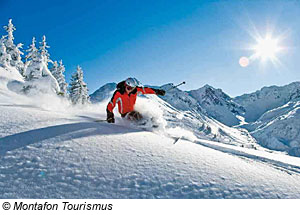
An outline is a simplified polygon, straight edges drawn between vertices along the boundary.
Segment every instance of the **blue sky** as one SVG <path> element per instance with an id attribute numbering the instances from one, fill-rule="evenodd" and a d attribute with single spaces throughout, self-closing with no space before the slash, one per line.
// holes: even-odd
<path id="1" fill-rule="evenodd" d="M 78 65 L 83 68 L 85 78 L 91 93 L 107 82 L 117 82 L 130 76 L 138 78 L 143 84 L 158 85 L 169 83 L 178 83 L 184 80 L 187 84 L 180 88 L 185 90 L 196 89 L 206 84 L 222 89 L 231 96 L 235 96 L 248 92 L 252 92 L 266 85 L 283 85 L 300 79 L 299 65 L 300 25 L 300 1 L 260 1 L 256 0 L 230 1 L 196 1 L 188 0 L 182 1 L 176 0 L 168 1 L 118 0 L 86 1 L 76 0 L 68 1 L 46 0 L 42 1 L 0 0 L 0 20 L 2 26 L 6 25 L 10 17 L 17 29 L 14 34 L 16 42 L 23 42 L 26 49 L 34 35 L 40 42 L 42 35 L 46 35 L 48 43 L 51 47 L 49 51 L 53 61 L 62 59 L 66 67 L 66 77 L 68 81 Z M 277 66 L 268 61 L 263 64 L 258 60 L 251 61 L 248 67 L 243 68 L 239 64 L 239 58 L 243 56 L 250 57 L 254 51 L 245 49 L 256 42 L 252 35 L 256 32 L 263 36 L 272 30 L 273 37 L 285 35 L 279 44 L 288 48 L 276 55 L 282 64 Z M 1 34 L 6 33 L 1 28 Z"/>

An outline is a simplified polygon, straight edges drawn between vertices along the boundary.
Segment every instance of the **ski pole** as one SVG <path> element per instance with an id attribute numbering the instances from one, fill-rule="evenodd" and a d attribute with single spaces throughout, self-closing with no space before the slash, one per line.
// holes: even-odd
<path id="1" fill-rule="evenodd" d="M 174 86 L 173 86 L 167 90 L 165 91 L 167 92 L 175 88 L 177 88 L 177 87 L 182 85 L 186 83 L 185 81 L 184 81 L 180 83 Z"/>

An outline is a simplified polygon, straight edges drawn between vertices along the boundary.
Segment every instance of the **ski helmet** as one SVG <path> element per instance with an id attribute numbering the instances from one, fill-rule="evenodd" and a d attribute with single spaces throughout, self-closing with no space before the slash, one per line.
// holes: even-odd
<path id="1" fill-rule="evenodd" d="M 140 83 L 137 79 L 133 78 L 127 78 L 125 81 L 125 83 L 126 85 L 131 87 L 134 88 L 140 85 Z"/>

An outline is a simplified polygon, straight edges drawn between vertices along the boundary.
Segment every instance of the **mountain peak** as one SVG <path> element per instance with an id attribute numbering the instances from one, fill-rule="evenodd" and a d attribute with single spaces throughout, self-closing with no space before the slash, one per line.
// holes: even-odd
<path id="1" fill-rule="evenodd" d="M 275 108 L 277 108 L 291 101 L 300 99 L 300 82 L 293 82 L 283 86 L 275 86 L 277 85 L 263 87 L 261 89 L 249 94 L 244 94 L 240 96 L 234 98 L 234 101 L 242 105 L 247 111 L 245 116 L 248 122 L 254 122 L 264 113 Z"/>
<path id="2" fill-rule="evenodd" d="M 102 86 L 92 94 L 90 95 L 90 99 L 92 103 L 95 103 L 101 101 L 105 99 L 108 99 L 110 96 L 111 92 L 115 90 L 117 85 L 116 83 L 112 82 L 113 83 L 108 83 Z"/>
<path id="3" fill-rule="evenodd" d="M 245 109 L 241 106 L 234 102 L 230 96 L 225 93 L 220 89 L 216 89 L 211 86 L 207 84 L 202 87 L 196 90 L 193 90 L 188 92 L 190 96 L 197 100 L 201 106 L 205 109 L 207 113 L 214 118 L 223 123 L 230 126 L 239 124 L 240 120 L 236 115 L 243 115 L 245 111 Z"/>
<path id="4" fill-rule="evenodd" d="M 202 87 L 196 90 L 192 90 L 188 92 L 191 96 L 198 100 L 200 103 L 204 103 L 218 105 L 223 105 L 223 101 L 227 100 L 231 100 L 231 98 L 220 89 L 216 89 L 213 87 L 207 84 Z"/>
<path id="5" fill-rule="evenodd" d="M 211 89 L 216 89 L 210 85 L 208 84 L 205 84 L 202 88 L 211 88 Z M 200 89 L 201 89 L 201 88 Z"/>

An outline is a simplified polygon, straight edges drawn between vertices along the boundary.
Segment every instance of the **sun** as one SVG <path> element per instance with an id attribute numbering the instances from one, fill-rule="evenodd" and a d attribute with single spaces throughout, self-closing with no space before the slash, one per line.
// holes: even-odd
<path id="1" fill-rule="evenodd" d="M 286 42 L 290 43 L 292 41 L 287 40 L 290 35 L 291 31 L 290 29 L 286 29 L 276 30 L 276 25 L 269 24 L 264 31 L 264 34 L 261 34 L 255 25 L 254 25 L 250 19 L 252 25 L 247 29 L 246 29 L 249 35 L 253 40 L 252 40 L 251 44 L 245 45 L 244 49 L 248 51 L 249 55 L 245 57 L 248 57 L 248 61 L 244 58 L 240 58 L 240 62 L 239 62 L 242 67 L 247 67 L 250 63 L 254 63 L 255 61 L 259 61 L 259 67 L 263 69 L 268 68 L 271 64 L 277 68 L 283 68 L 286 66 L 281 62 L 280 58 L 284 56 L 288 52 L 291 47 L 290 46 L 286 46 Z"/>
<path id="2" fill-rule="evenodd" d="M 281 47 L 279 45 L 279 39 L 274 38 L 273 39 L 271 35 L 266 35 L 266 37 L 264 38 L 260 38 L 256 39 L 257 44 L 253 47 L 253 48 L 255 52 L 253 57 L 255 58 L 259 58 L 263 61 L 269 60 L 273 61 L 277 59 L 276 55 L 281 49 Z"/>

